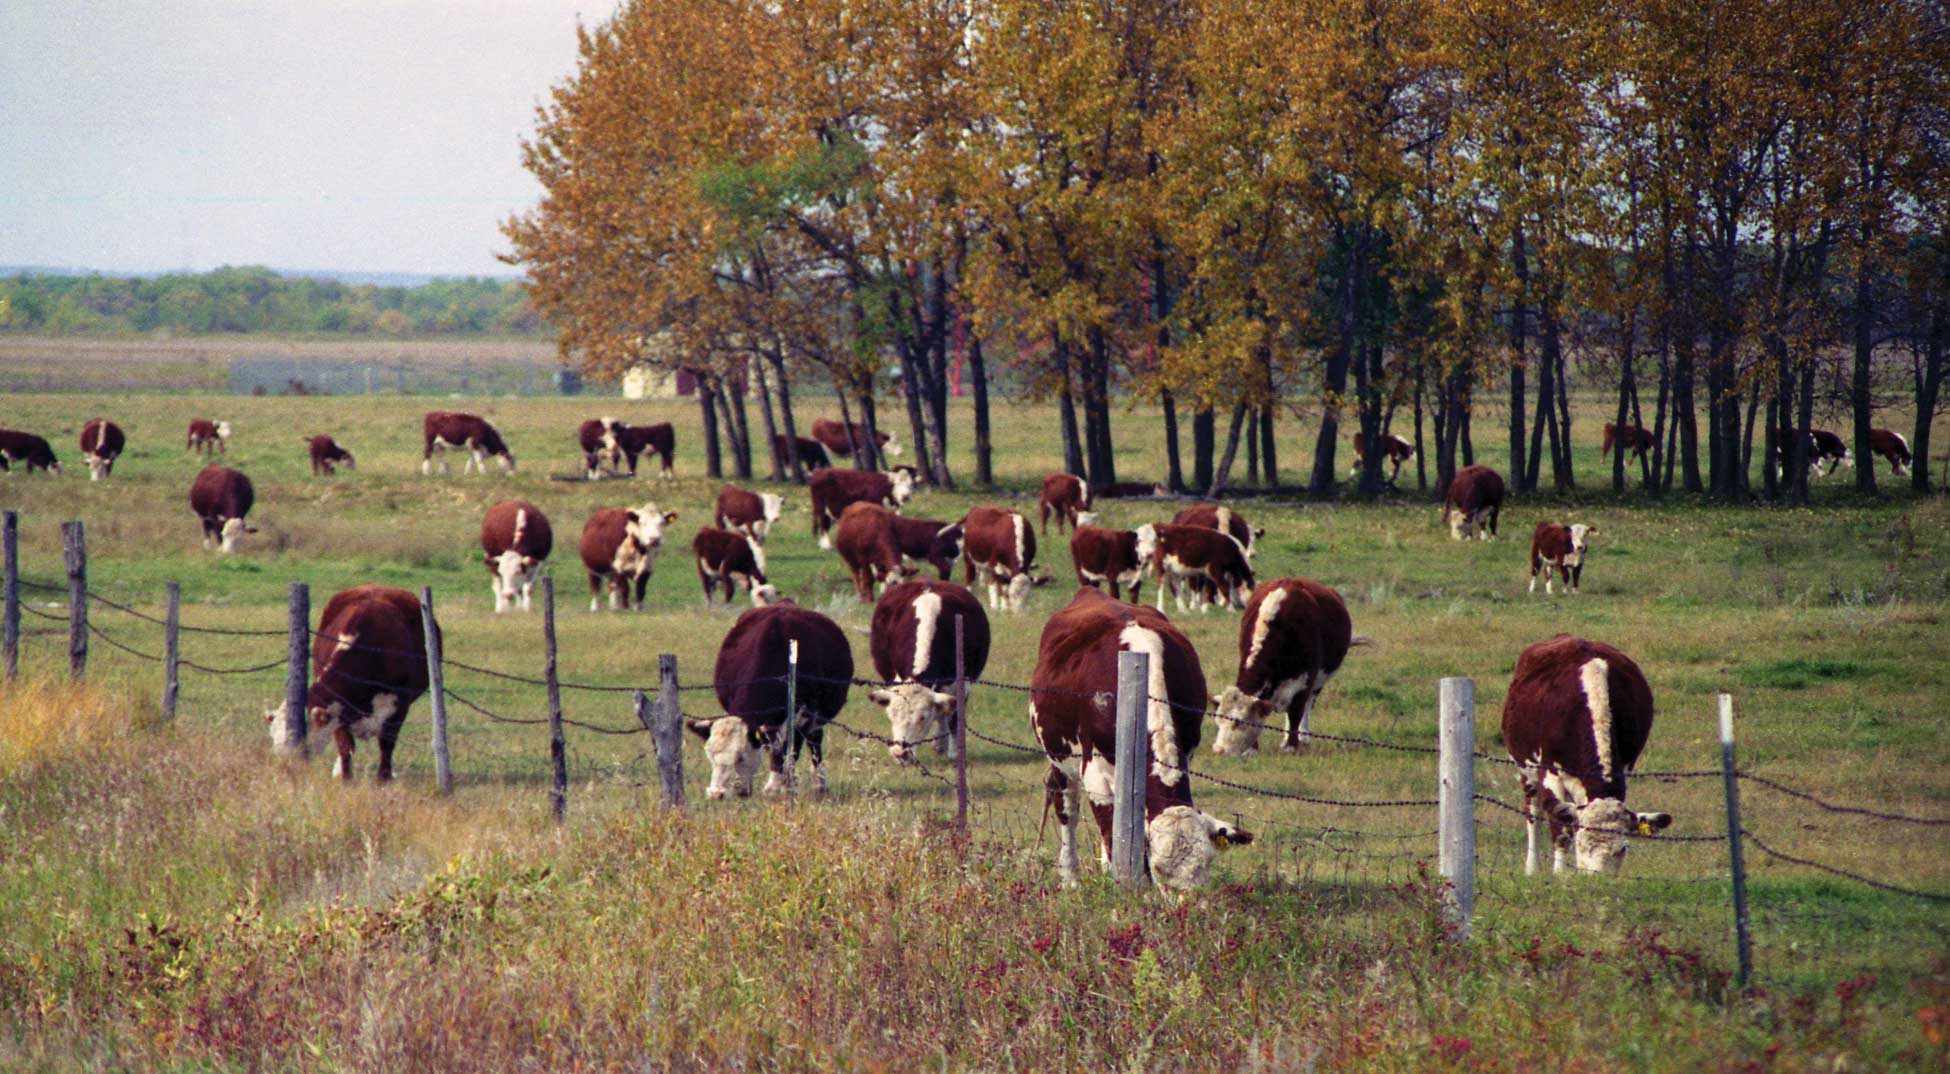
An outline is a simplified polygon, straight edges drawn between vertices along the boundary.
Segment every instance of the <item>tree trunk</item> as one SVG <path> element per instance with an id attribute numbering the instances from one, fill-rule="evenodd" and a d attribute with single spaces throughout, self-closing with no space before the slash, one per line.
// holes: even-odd
<path id="1" fill-rule="evenodd" d="M 775 421 L 770 384 L 765 362 L 755 364 L 758 383 L 760 407 L 764 430 L 764 449 L 771 462 L 768 480 L 782 483 L 785 479 L 782 460 L 778 451 L 778 428 Z"/>
<path id="2" fill-rule="evenodd" d="M 1475 465 L 1472 432 L 1473 402 L 1472 389 L 1466 389 L 1457 400 L 1460 429 L 1458 444 L 1461 455 L 1461 462 L 1464 467 Z M 1446 492 L 1446 482 L 1440 484 L 1439 492 Z"/>
<path id="3" fill-rule="evenodd" d="M 1873 352 L 1874 301 L 1865 248 L 1863 263 L 1857 266 L 1853 321 L 1854 352 L 1851 370 L 1851 410 L 1853 421 L 1856 490 L 1873 496 L 1877 491 L 1872 452 L 1868 442 L 1873 419 L 1870 387 Z"/>
<path id="4" fill-rule="evenodd" d="M 705 441 L 707 477 L 714 479 L 723 479 L 721 453 L 714 394 L 701 375 L 696 380 L 696 394 L 700 407 Z"/>
<path id="5" fill-rule="evenodd" d="M 1946 337 L 1950 337 L 1950 317 L 1941 306 L 1932 310 L 1925 346 L 1925 361 L 1916 401 L 1916 414 L 1912 440 L 1911 486 L 1917 493 L 1926 494 L 1932 490 L 1929 462 L 1930 437 L 1945 369 Z"/>
<path id="6" fill-rule="evenodd" d="M 1517 282 L 1517 293 L 1511 311 L 1510 345 L 1511 355 L 1509 393 L 1509 463 L 1510 485 L 1516 492 L 1527 491 L 1526 474 L 1530 472 L 1525 453 L 1525 409 L 1528 403 L 1525 380 L 1526 354 L 1526 302 L 1529 286 L 1529 272 L 1524 230 L 1520 222 L 1515 229 L 1512 247 L 1512 263 Z"/>
<path id="7" fill-rule="evenodd" d="M 1325 499 L 1335 493 L 1338 476 L 1335 463 L 1341 409 L 1344 404 L 1349 364 L 1355 360 L 1354 269 L 1343 269 L 1344 279 L 1339 286 L 1338 339 L 1326 358 L 1325 379 L 1326 403 L 1323 407 L 1321 427 L 1317 435 L 1313 470 L 1309 486 L 1310 495 Z"/>
<path id="8" fill-rule="evenodd" d="M 1213 482 L 1215 457 L 1216 423 L 1215 413 L 1209 406 L 1195 412 L 1193 420 L 1194 455 L 1194 476 L 1193 483 L 1196 490 L 1210 487 Z"/>
<path id="9" fill-rule="evenodd" d="M 1069 344 L 1059 338 L 1053 342 L 1061 384 L 1059 395 L 1059 415 L 1066 472 L 1087 480 L 1072 388 Z"/>
<path id="10" fill-rule="evenodd" d="M 1101 328 L 1092 328 L 1089 334 L 1088 375 L 1085 392 L 1086 428 L 1088 435 L 1088 482 L 1091 487 L 1108 487 L 1116 483 L 1112 436 L 1109 373 L 1111 362 L 1107 338 Z"/>
<path id="11" fill-rule="evenodd" d="M 795 483 L 806 484 L 809 479 L 799 451 L 799 436 L 792 404 L 789 375 L 786 370 L 782 354 L 775 352 L 767 356 L 775 372 L 776 390 L 785 441 L 785 468 Z"/>
<path id="12" fill-rule="evenodd" d="M 1550 359 L 1555 364 L 1554 377 L 1557 412 L 1556 426 L 1561 453 L 1554 452 L 1553 457 L 1557 488 L 1561 491 L 1576 489 L 1572 416 L 1568 403 L 1568 381 L 1566 363 L 1561 334 L 1561 284 L 1548 326 L 1547 347 Z"/>
<path id="13" fill-rule="evenodd" d="M 1208 498 L 1217 499 L 1223 490 L 1239 444 L 1242 426 L 1249 408 L 1243 403 L 1235 406 L 1229 426 L 1226 448 L 1219 462 L 1212 482 L 1206 492 Z"/>
<path id="14" fill-rule="evenodd" d="M 1180 433 L 1174 397 L 1168 389 L 1161 392 L 1161 403 L 1164 415 L 1167 465 L 1166 488 L 1175 493 L 1185 492 L 1180 447 Z"/>
<path id="15" fill-rule="evenodd" d="M 1244 438 L 1247 451 L 1246 483 L 1256 486 L 1260 485 L 1258 418 L 1258 407 L 1248 407 L 1248 421 Z"/>
<path id="16" fill-rule="evenodd" d="M 914 463 L 919 473 L 925 476 L 932 474 L 933 470 L 929 449 L 929 439 L 924 410 L 923 392 L 918 383 L 925 374 L 917 367 L 926 360 L 917 352 L 912 339 L 906 339 L 896 345 L 902 362 L 901 382 L 909 420 L 911 441 L 915 457 Z"/>
<path id="17" fill-rule="evenodd" d="M 1628 410 L 1633 388 L 1635 357 L 1634 353 L 1637 311 L 1635 307 L 1628 312 L 1622 327 L 1619 389 L 1614 418 L 1614 456 L 1611 461 L 1613 490 L 1615 495 L 1622 495 L 1625 490 L 1625 461 L 1629 450 L 1636 450 L 1636 422 L 1628 423 Z M 1633 442 L 1629 448 L 1625 441 L 1627 434 L 1632 436 Z"/>
<path id="18" fill-rule="evenodd" d="M 1277 488 L 1279 484 L 1275 427 L 1276 402 L 1269 402 L 1261 408 L 1258 422 L 1261 441 L 1262 471 L 1265 485 L 1269 488 Z"/>
<path id="19" fill-rule="evenodd" d="M 968 357 L 973 383 L 975 465 L 975 484 L 982 489 L 992 488 L 994 484 L 987 371 L 981 338 L 977 335 L 969 340 Z"/>
<path id="20" fill-rule="evenodd" d="M 1425 369 L 1422 363 L 1418 362 L 1416 368 L 1413 406 L 1414 420 L 1414 446 L 1417 472 L 1418 491 L 1426 493 L 1427 485 L 1424 444 L 1424 413 Z"/>
<path id="21" fill-rule="evenodd" d="M 726 447 L 732 461 L 735 477 L 743 479 L 750 476 L 749 446 L 744 440 L 744 434 L 739 430 L 732 413 L 730 402 L 731 388 L 721 381 L 721 386 L 715 394 L 719 413 L 720 430 L 726 441 Z"/>
<path id="22" fill-rule="evenodd" d="M 1540 470 L 1544 449 L 1543 438 L 1551 423 L 1549 419 L 1553 410 L 1552 363 L 1543 360 L 1539 365 L 1539 378 L 1536 410 L 1530 431 L 1529 451 L 1525 469 L 1512 476 L 1518 489 L 1524 491 L 1535 491 L 1539 486 Z"/>

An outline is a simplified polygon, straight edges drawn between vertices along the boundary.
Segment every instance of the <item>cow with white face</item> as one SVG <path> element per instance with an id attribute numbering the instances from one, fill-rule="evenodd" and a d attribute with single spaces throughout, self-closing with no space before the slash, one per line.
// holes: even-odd
<path id="1" fill-rule="evenodd" d="M 729 484 L 721 488 L 716 502 L 713 523 L 716 528 L 743 532 L 763 545 L 773 525 L 781 516 L 785 502 L 781 496 L 771 493 L 754 493 Z"/>
<path id="2" fill-rule="evenodd" d="M 812 793 L 822 796 L 829 788 L 823 765 L 823 730 L 844 706 L 855 668 L 845 632 L 828 617 L 783 599 L 742 613 L 720 645 L 713 676 L 717 698 L 728 716 L 714 721 L 692 721 L 690 729 L 704 738 L 713 773 L 706 797 L 715 800 L 748 793 L 760 752 L 766 754 L 770 767 L 765 793 L 789 790 L 792 777 L 784 756 L 789 749 L 794 768 L 802 744 L 812 755 Z M 796 648 L 799 679 L 795 693 L 787 690 L 788 660 Z M 797 709 L 788 714 L 788 695 Z M 726 722 L 735 719 L 744 732 Z"/>
<path id="3" fill-rule="evenodd" d="M 355 739 L 377 737 L 380 754 L 376 777 L 381 782 L 391 780 L 394 747 L 410 706 L 427 691 L 429 681 L 419 600 L 407 591 L 378 585 L 365 585 L 337 593 L 325 607 L 312 642 L 313 681 L 308 689 L 304 725 L 306 737 L 331 733 L 338 753 L 333 776 L 349 781 Z M 300 745 L 284 702 L 265 713 L 272 744 L 282 751 L 293 751 Z"/>
<path id="4" fill-rule="evenodd" d="M 1248 602 L 1239 633 L 1239 664 L 1235 685 L 1221 693 L 1214 718 L 1219 728 L 1213 749 L 1219 755 L 1246 756 L 1257 752 L 1261 733 L 1275 713 L 1285 713 L 1287 724 L 1281 749 L 1295 753 L 1308 742 L 1311 710 L 1327 684 L 1340 668 L 1352 642 L 1351 619 L 1341 597 L 1334 589 L 1306 579 L 1282 578 L 1258 585 Z"/>
<path id="5" fill-rule="evenodd" d="M 943 581 L 920 579 L 892 585 L 879 600 L 872 615 L 870 650 L 877 676 L 892 685 L 872 691 L 869 698 L 886 709 L 891 726 L 890 755 L 903 764 L 913 763 L 915 744 L 932 739 L 937 753 L 953 757 L 952 733 L 955 729 L 955 696 L 947 691 L 955 681 L 957 668 L 955 621 L 962 621 L 961 669 L 968 678 L 978 678 L 985 667 L 990 645 L 990 627 L 980 603 L 966 587 Z"/>
<path id="6" fill-rule="evenodd" d="M 490 574 L 496 614 L 507 611 L 518 601 L 522 611 L 530 610 L 532 588 L 540 573 L 542 565 L 552 550 L 552 529 L 546 516 L 535 505 L 519 500 L 505 500 L 492 505 L 484 518 L 480 534 L 485 566 Z"/>
<path id="7" fill-rule="evenodd" d="M 1569 592 L 1577 594 L 1587 550 L 1587 538 L 1598 533 L 1597 528 L 1583 524 L 1562 525 L 1541 521 L 1534 530 L 1530 561 L 1531 570 L 1529 592 L 1534 593 L 1539 572 L 1543 574 L 1547 595 L 1552 593 L 1552 570 L 1560 575 Z"/>
<path id="8" fill-rule="evenodd" d="M 1037 552 L 1035 530 L 1019 512 L 985 506 L 971 509 L 961 521 L 964 586 L 973 586 L 978 574 L 987 582 L 989 606 L 997 610 L 1022 611 L 1033 588 L 1048 584 L 1052 575 L 1033 571 Z"/>
<path id="9" fill-rule="evenodd" d="M 599 595 L 606 581 L 609 591 L 609 607 L 641 610 L 646 589 L 668 525 L 678 517 L 678 512 L 662 512 L 653 501 L 635 509 L 611 508 L 599 510 L 586 522 L 579 550 L 589 577 L 592 613 L 599 610 Z"/>
<path id="10" fill-rule="evenodd" d="M 722 800 L 728 797 L 749 797 L 754 789 L 754 779 L 765 750 L 765 739 L 739 716 L 724 716 L 714 719 L 692 719 L 686 721 L 686 727 L 703 741 L 705 754 L 712 773 L 706 794 L 709 800 Z"/>

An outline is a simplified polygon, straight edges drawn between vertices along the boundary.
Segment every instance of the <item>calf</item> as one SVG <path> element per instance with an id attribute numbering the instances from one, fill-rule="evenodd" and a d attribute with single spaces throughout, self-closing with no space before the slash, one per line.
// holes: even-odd
<path id="1" fill-rule="evenodd" d="M 599 595 L 607 582 L 609 607 L 640 610 L 667 525 L 679 517 L 677 512 L 661 512 L 655 503 L 648 503 L 637 509 L 609 508 L 600 509 L 586 521 L 579 548 L 588 576 L 591 595 L 590 612 L 599 611 Z"/>
<path id="2" fill-rule="evenodd" d="M 834 543 L 853 580 L 858 597 L 863 602 L 872 600 L 872 588 L 876 584 L 884 588 L 913 575 L 916 569 L 905 567 L 889 520 L 894 516 L 892 511 L 878 504 L 862 502 L 849 505 L 842 514 L 835 533 Z"/>
<path id="3" fill-rule="evenodd" d="M 1172 593 L 1180 611 L 1188 609 L 1187 591 L 1196 596 L 1200 613 L 1209 611 L 1215 593 L 1235 610 L 1245 608 L 1255 580 L 1244 546 L 1230 534 L 1201 526 L 1173 524 L 1155 527 L 1156 539 L 1150 558 L 1150 569 L 1157 579 L 1157 610 L 1162 613 L 1167 590 Z"/>
<path id="4" fill-rule="evenodd" d="M 1446 491 L 1442 511 L 1442 519 L 1450 528 L 1452 539 L 1461 540 L 1474 536 L 1483 540 L 1493 539 L 1497 530 L 1498 517 L 1506 494 L 1503 478 L 1487 466 L 1473 465 L 1456 471 Z"/>
<path id="5" fill-rule="evenodd" d="M 1392 484 L 1397 480 L 1401 466 L 1415 456 L 1415 449 L 1409 441 L 1393 433 L 1383 432 L 1381 439 L 1386 459 L 1393 465 L 1388 480 Z M 1364 466 L 1366 451 L 1365 435 L 1357 430 L 1353 435 L 1353 465 L 1350 472 L 1358 471 Z"/>
<path id="6" fill-rule="evenodd" d="M 585 477 L 592 481 L 599 479 L 604 465 L 612 474 L 620 469 L 620 447 L 611 431 L 616 419 L 609 417 L 584 420 L 577 428 L 577 443 L 585 458 Z"/>
<path id="7" fill-rule="evenodd" d="M 307 734 L 332 733 L 337 750 L 333 776 L 349 781 L 355 739 L 377 737 L 380 757 L 375 779 L 382 782 L 392 779 L 392 756 L 409 707 L 429 688 L 420 603 L 414 595 L 401 589 L 369 584 L 339 592 L 327 603 L 312 641 L 313 680 L 307 692 Z M 266 713 L 271 740 L 282 751 L 299 747 L 288 724 L 286 702 Z"/>
<path id="8" fill-rule="evenodd" d="M 356 469 L 356 462 L 353 455 L 336 442 L 330 435 L 321 434 L 307 439 L 313 476 L 334 474 L 336 467 L 341 465 L 350 470 Z"/>
<path id="9" fill-rule="evenodd" d="M 1893 473 L 1898 476 L 1906 474 L 1913 461 L 1910 447 L 1906 438 L 1893 430 L 1881 428 L 1871 428 L 1869 436 L 1869 443 L 1872 451 L 1890 463 Z"/>
<path id="10" fill-rule="evenodd" d="M 1256 556 L 1256 539 L 1265 535 L 1265 530 L 1253 526 L 1239 513 L 1226 506 L 1210 503 L 1198 503 L 1180 510 L 1172 521 L 1173 525 L 1200 527 L 1228 534 L 1239 543 L 1249 560 Z"/>
<path id="11" fill-rule="evenodd" d="M 214 463 L 201 470 L 193 481 L 189 496 L 190 505 L 202 522 L 203 546 L 208 550 L 215 540 L 220 553 L 233 553 L 239 536 L 259 532 L 244 520 L 254 503 L 254 489 L 248 477 L 241 472 Z"/>
<path id="12" fill-rule="evenodd" d="M 205 419 L 194 419 L 189 422 L 186 438 L 186 450 L 201 453 L 207 456 L 213 453 L 227 453 L 227 441 L 233 432 L 229 421 L 212 421 Z"/>
<path id="13" fill-rule="evenodd" d="M 626 459 L 630 475 L 635 477 L 640 456 L 653 450 L 660 458 L 660 478 L 674 477 L 674 430 L 670 423 L 634 426 L 623 423 L 612 417 L 606 416 L 581 423 L 578 430 L 578 442 L 585 456 L 587 479 L 597 480 L 599 460 L 606 458 L 611 471 L 615 472 Z"/>
<path id="14" fill-rule="evenodd" d="M 1052 511 L 1056 516 L 1060 533 L 1065 529 L 1094 523 L 1095 515 L 1089 512 L 1090 492 L 1080 477 L 1066 473 L 1054 473 L 1044 477 L 1039 504 L 1040 527 L 1046 537 Z"/>
<path id="15" fill-rule="evenodd" d="M 1541 521 L 1534 530 L 1530 559 L 1531 578 L 1528 591 L 1533 593 L 1539 573 L 1543 573 L 1547 596 L 1552 592 L 1552 569 L 1560 574 L 1569 592 L 1577 593 L 1587 548 L 1586 537 L 1599 533 L 1596 528 L 1584 524 L 1560 525 Z"/>
<path id="16" fill-rule="evenodd" d="M 90 469 L 91 480 L 100 480 L 112 474 L 113 465 L 125 447 L 125 437 L 122 429 L 116 423 L 104 418 L 94 418 L 83 425 L 79 440 L 80 450 Z"/>
<path id="17" fill-rule="evenodd" d="M 783 755 L 788 744 L 794 767 L 802 743 L 811 751 L 814 794 L 823 796 L 829 788 L 823 765 L 823 730 L 844 706 L 855 666 L 844 631 L 828 617 L 786 601 L 745 611 L 722 641 L 714 668 L 716 696 L 727 715 L 719 719 L 686 721 L 691 730 L 703 738 L 712 773 L 706 796 L 712 800 L 749 795 L 761 749 L 770 763 L 765 793 L 791 788 L 791 777 L 785 770 Z M 789 653 L 797 642 L 796 712 L 787 713 Z"/>
<path id="18" fill-rule="evenodd" d="M 1048 758 L 1046 810 L 1054 806 L 1061 826 L 1059 869 L 1066 884 L 1076 884 L 1079 787 L 1088 797 L 1100 833 L 1100 862 L 1109 862 L 1116 752 L 1116 695 L 1120 652 L 1143 652 L 1149 657 L 1145 710 L 1149 759 L 1144 798 L 1149 872 L 1161 888 L 1188 889 L 1203 886 L 1218 851 L 1230 845 L 1251 843 L 1252 836 L 1195 809 L 1188 771 L 1207 701 L 1205 678 L 1195 648 L 1164 616 L 1142 606 L 1121 603 L 1092 588 L 1080 588 L 1071 603 L 1048 620 L 1041 636 L 1029 710 L 1032 727 Z"/>
<path id="19" fill-rule="evenodd" d="M 819 441 L 805 437 L 797 437 L 799 458 L 802 466 L 808 473 L 829 468 L 833 465 L 824 448 Z M 790 457 L 788 446 L 789 442 L 785 434 L 775 434 L 773 442 L 775 457 L 781 469 L 789 469 Z"/>
<path id="20" fill-rule="evenodd" d="M 1306 579 L 1284 578 L 1261 584 L 1254 590 L 1241 622 L 1238 647 L 1239 663 L 1235 684 L 1220 695 L 1214 717 L 1219 730 L 1212 749 L 1219 755 L 1247 756 L 1258 751 L 1260 734 L 1275 711 L 1283 711 L 1288 719 L 1281 750 L 1295 753 L 1308 742 L 1311 710 L 1323 690 L 1341 666 L 1352 642 L 1351 620 L 1341 596 L 1333 589 Z"/>
<path id="21" fill-rule="evenodd" d="M 698 573 L 709 608 L 713 603 L 714 588 L 721 588 L 725 602 L 730 603 L 736 585 L 748 591 L 755 606 L 763 606 L 777 599 L 777 591 L 766 583 L 764 550 L 756 539 L 742 532 L 704 527 L 694 536 L 693 549 Z"/>
<path id="22" fill-rule="evenodd" d="M 449 472 L 446 457 L 446 450 L 465 447 L 469 455 L 463 469 L 464 475 L 477 469 L 486 474 L 486 458 L 493 457 L 504 472 L 513 473 L 516 468 L 515 458 L 495 426 L 477 415 L 445 412 L 428 412 L 423 419 L 423 475 L 431 474 L 433 454 L 437 449 L 440 453 L 440 468 L 443 475 Z"/>
<path id="23" fill-rule="evenodd" d="M 867 433 L 864 425 L 857 423 L 852 424 L 826 419 L 814 420 L 811 430 L 812 438 L 833 456 L 851 457 L 855 443 L 866 443 Z M 898 457 L 903 450 L 889 433 L 876 430 L 873 439 L 879 454 L 889 457 Z M 853 437 L 849 441 L 849 430 Z"/>
<path id="24" fill-rule="evenodd" d="M 1111 597 L 1121 597 L 1121 588 L 1129 588 L 1129 602 L 1137 603 L 1143 577 L 1157 543 L 1156 527 L 1147 523 L 1135 530 L 1113 530 L 1085 524 L 1077 526 L 1071 535 L 1070 548 L 1079 585 L 1096 587 L 1107 583 Z"/>
<path id="25" fill-rule="evenodd" d="M 41 470 L 59 474 L 62 470 L 47 440 L 35 434 L 12 430 L 0 429 L 0 471 L 9 471 L 16 462 L 24 464 L 28 473 Z"/>
<path id="26" fill-rule="evenodd" d="M 957 679 L 956 620 L 962 623 L 961 671 L 968 678 L 978 678 L 985 667 L 991 639 L 988 621 L 980 603 L 966 587 L 945 581 L 913 579 L 889 587 L 875 607 L 871 621 L 870 652 L 877 677 L 893 685 L 871 691 L 869 698 L 886 709 L 891 726 L 890 754 L 903 765 L 914 761 L 914 747 L 932 736 L 937 753 L 953 757 L 952 733 L 955 729 L 955 696 L 946 692 Z"/>
<path id="27" fill-rule="evenodd" d="M 484 517 L 480 534 L 485 566 L 488 571 L 497 614 L 509 610 L 518 598 L 521 611 L 531 610 L 531 591 L 542 565 L 552 550 L 552 529 L 546 516 L 535 505 L 519 500 L 503 500 L 492 505 Z"/>
<path id="28" fill-rule="evenodd" d="M 1618 445 L 1621 451 L 1628 450 L 1643 462 L 1655 443 L 1652 433 L 1638 424 L 1621 428 L 1611 423 L 1605 423 L 1602 428 L 1601 462 Z"/>
<path id="29" fill-rule="evenodd" d="M 916 481 L 912 467 L 900 466 L 887 473 L 829 469 L 816 474 L 809 483 L 813 531 L 822 549 L 831 549 L 830 528 L 847 506 L 860 502 L 877 503 L 896 510 L 912 496 Z"/>
<path id="30" fill-rule="evenodd" d="M 954 564 L 962 556 L 963 530 L 959 523 L 946 523 L 938 520 L 916 519 L 890 513 L 889 518 L 895 543 L 904 558 L 933 565 L 941 580 L 947 580 Z"/>
<path id="31" fill-rule="evenodd" d="M 978 572 L 986 579 L 990 608 L 1021 611 L 1031 590 L 1052 580 L 1050 575 L 1032 575 L 1036 553 L 1035 532 L 1020 513 L 992 507 L 975 507 L 962 519 L 964 584 L 972 586 Z"/>
<path id="32" fill-rule="evenodd" d="M 1626 777 L 1645 746 L 1655 717 L 1652 693 L 1637 664 L 1613 647 L 1560 633 L 1553 639 L 1530 646 L 1521 654 L 1504 704 L 1502 730 L 1505 746 L 1517 766 L 1527 824 L 1526 874 L 1534 874 L 1540 868 L 1539 828 L 1548 819 L 1553 850 L 1553 871 L 1563 872 L 1569 853 L 1580 871 L 1616 873 L 1622 866 L 1629 834 L 1649 835 L 1670 825 L 1673 819 L 1665 813 L 1636 813 L 1626 808 Z"/>
<path id="33" fill-rule="evenodd" d="M 754 493 L 729 484 L 721 488 L 716 502 L 713 524 L 720 528 L 743 532 L 763 544 L 771 527 L 781 516 L 784 501 L 781 496 L 771 493 Z"/>

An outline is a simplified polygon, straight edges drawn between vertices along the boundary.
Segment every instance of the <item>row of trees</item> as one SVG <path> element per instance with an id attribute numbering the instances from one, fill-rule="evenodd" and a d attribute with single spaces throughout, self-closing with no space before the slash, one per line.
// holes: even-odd
<path id="1" fill-rule="evenodd" d="M 1252 476 L 1280 481 L 1275 424 L 1287 413 L 1320 418 L 1309 488 L 1334 493 L 1343 423 L 1368 437 L 1411 424 L 1439 488 L 1474 454 L 1476 400 L 1505 397 L 1511 480 L 1518 490 L 1573 487 L 1571 382 L 1615 388 L 1615 421 L 1649 427 L 1656 445 L 1636 476 L 1649 489 L 1805 500 L 1807 461 L 1780 429 L 1846 415 L 1861 457 L 1879 406 L 1914 407 L 1914 448 L 1926 458 L 1950 330 L 1950 14 L 1928 0 L 1809 0 L 1786 9 L 1773 0 L 1281 0 L 803 0 L 627 0 L 608 22 L 581 31 L 579 68 L 541 111 L 524 156 L 546 196 L 505 228 L 537 306 L 560 324 L 563 352 L 599 376 L 648 360 L 697 370 L 709 436 L 722 429 L 749 470 L 748 391 L 759 399 L 766 433 L 797 433 L 791 385 L 808 377 L 833 385 L 850 419 L 880 423 L 878 385 L 893 371 L 920 466 L 949 486 L 947 390 L 964 369 L 973 383 L 978 484 L 988 482 L 988 363 L 1005 363 L 1019 392 L 1057 402 L 1066 466 L 1098 486 L 1117 482 L 1111 426 L 1121 406 L 1156 403 L 1166 416 L 1170 486 L 1217 489 L 1245 445 Z M 1370 452 L 1358 490 L 1381 490 L 1381 458 Z M 1180 415 L 1190 414 L 1191 473 L 1181 466 Z M 1629 477 L 1622 453 L 1609 478 L 1622 492 Z M 1783 478 L 1765 463 L 1785 446 Z"/>
<path id="2" fill-rule="evenodd" d="M 60 334 L 116 333 L 165 331 L 182 334 L 268 332 L 396 335 L 542 335 L 549 329 L 518 283 L 488 279 L 435 280 L 409 287 L 343 283 L 335 280 L 284 276 L 263 267 L 228 267 L 209 272 L 138 278 L 34 274 L 0 278 L 0 329 Z"/>

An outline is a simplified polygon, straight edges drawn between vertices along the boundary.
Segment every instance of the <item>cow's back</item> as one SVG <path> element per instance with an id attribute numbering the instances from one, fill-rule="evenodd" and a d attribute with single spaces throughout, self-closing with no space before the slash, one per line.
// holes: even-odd
<path id="1" fill-rule="evenodd" d="M 790 642 L 799 641 L 798 703 L 830 719 L 843 708 L 855 667 L 845 633 L 832 620 L 815 611 L 787 603 L 746 610 L 722 641 L 713 670 L 716 695 L 726 714 L 742 717 L 755 726 L 779 726 L 786 717 L 786 677 Z"/>
<path id="2" fill-rule="evenodd" d="M 871 654 L 877 676 L 884 681 L 911 679 L 942 690 L 955 680 L 955 619 L 961 617 L 965 641 L 964 672 L 969 679 L 978 678 L 985 668 L 991 641 L 988 619 L 980 603 L 967 588 L 956 583 L 917 578 L 890 586 L 875 606 L 870 628 Z M 915 667 L 916 650 L 924 644 L 928 656 L 918 672 Z"/>
<path id="3" fill-rule="evenodd" d="M 418 598 L 403 589 L 367 583 L 335 594 L 321 613 L 320 626 L 313 639 L 312 654 L 315 675 L 323 676 L 331 671 L 357 681 L 355 685 L 369 687 L 378 682 L 397 689 L 402 704 L 409 704 L 425 693 L 428 685 L 424 627 Z"/>
<path id="4" fill-rule="evenodd" d="M 1613 646 L 1561 633 L 1550 640 L 1529 646 L 1520 656 L 1505 701 L 1502 720 L 1503 740 L 1512 757 L 1525 764 L 1536 757 L 1582 775 L 1598 770 L 1599 748 L 1595 739 L 1583 669 L 1595 659 L 1606 663 L 1606 705 L 1601 723 L 1610 729 L 1609 753 L 1614 782 L 1635 763 L 1647 742 L 1655 713 L 1650 687 L 1637 664 Z"/>
<path id="5" fill-rule="evenodd" d="M 254 504 L 254 489 L 248 477 L 241 472 L 218 464 L 211 464 L 200 471 L 193 481 L 190 493 L 190 503 L 195 513 L 205 516 L 223 515 L 242 518 Z"/>
<path id="6" fill-rule="evenodd" d="M 481 541 L 484 553 L 491 559 L 510 549 L 538 560 L 546 559 L 552 550 L 552 528 L 545 514 L 534 505 L 522 500 L 503 500 L 492 505 L 484 517 L 481 532 Z"/>

